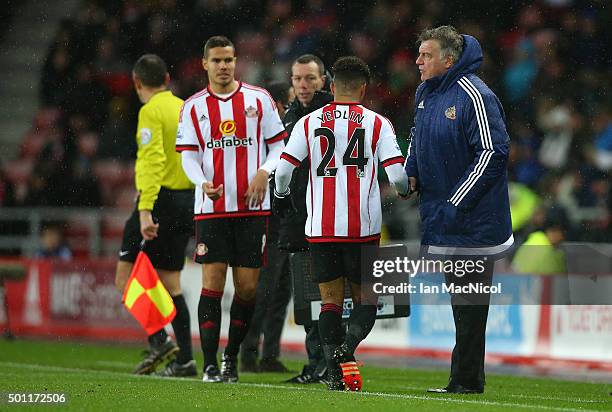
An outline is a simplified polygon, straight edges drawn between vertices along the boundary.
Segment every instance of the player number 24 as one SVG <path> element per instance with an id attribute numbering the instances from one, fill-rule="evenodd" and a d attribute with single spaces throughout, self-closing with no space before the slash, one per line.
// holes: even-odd
<path id="1" fill-rule="evenodd" d="M 347 148 L 342 158 L 342 165 L 347 166 L 356 166 L 356 174 L 359 179 L 365 176 L 365 167 L 368 163 L 368 159 L 365 155 L 365 129 L 361 128 L 355 128 L 348 143 Z M 315 128 L 315 137 L 321 137 L 326 139 L 327 143 L 327 148 L 317 169 L 317 176 L 322 177 L 335 177 L 337 173 L 337 167 L 330 167 L 329 165 L 335 152 L 335 135 L 331 129 L 325 127 Z M 356 156 L 352 155 L 356 147 Z"/>

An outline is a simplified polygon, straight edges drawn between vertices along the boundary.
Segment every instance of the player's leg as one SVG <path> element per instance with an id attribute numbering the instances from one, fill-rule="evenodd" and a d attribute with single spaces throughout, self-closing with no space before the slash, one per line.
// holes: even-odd
<path id="1" fill-rule="evenodd" d="M 221 301 L 225 284 L 229 256 L 228 219 L 221 218 L 196 221 L 196 241 L 195 262 L 202 264 L 202 288 L 198 308 L 198 319 L 201 345 L 204 356 L 204 369 L 203 382 L 221 382 L 220 372 L 217 361 L 221 321 Z"/>
<path id="2" fill-rule="evenodd" d="M 370 300 L 361 300 L 361 285 L 350 282 L 353 306 L 348 322 L 348 328 L 343 343 L 337 347 L 333 355 L 334 360 L 338 363 L 342 372 L 342 379 L 346 390 L 353 391 L 362 391 L 362 381 L 359 369 L 354 354 L 356 349 L 359 344 L 370 332 L 374 325 L 376 317 L 376 305 L 372 304 Z"/>
<path id="3" fill-rule="evenodd" d="M 231 261 L 235 293 L 230 310 L 230 323 L 228 335 L 228 344 L 223 352 L 221 374 L 224 382 L 236 382 L 238 378 L 237 356 L 242 342 L 247 333 L 254 311 L 258 281 L 266 244 L 266 233 L 267 219 L 261 217 L 233 218 L 230 230 L 233 237 Z"/>
<path id="4" fill-rule="evenodd" d="M 228 334 L 228 343 L 222 356 L 221 376 L 224 382 L 234 383 L 238 381 L 238 367 L 237 356 L 241 345 L 248 331 L 249 325 L 254 312 L 257 286 L 257 280 L 259 276 L 259 268 L 237 267 L 232 268 L 235 293 L 233 299 L 230 309 L 230 322 Z"/>
<path id="5" fill-rule="evenodd" d="M 353 308 L 348 323 L 348 329 L 343 342 L 335 351 L 334 358 L 340 365 L 346 390 L 360 391 L 362 387 L 361 375 L 354 357 L 354 352 L 361 341 L 366 338 L 374 326 L 377 310 L 376 306 L 377 300 L 369 287 L 362 288 L 361 269 L 361 255 L 364 248 L 372 245 L 352 244 L 343 244 L 342 249 L 342 257 L 349 282 L 353 304 Z M 377 243 L 371 246 L 377 247 Z"/>
<path id="6" fill-rule="evenodd" d="M 142 240 L 140 232 L 140 223 L 137 209 L 132 214 L 126 222 L 124 229 L 122 243 L 119 255 L 119 260 L 116 267 L 115 284 L 120 293 L 123 294 L 137 256 L 140 250 L 140 244 Z M 165 360 L 173 356 L 179 349 L 169 337 L 163 327 L 160 330 L 148 336 L 148 341 L 150 347 L 146 356 L 134 369 L 134 374 L 149 374 L 155 371 L 156 367 Z"/>
<path id="7" fill-rule="evenodd" d="M 310 245 L 310 251 L 312 262 L 312 273 L 314 280 L 318 283 L 322 304 L 318 324 L 322 348 L 328 367 L 329 389 L 338 390 L 343 390 L 344 386 L 341 380 L 342 376 L 338 362 L 334 359 L 333 354 L 342 342 L 344 335 L 342 328 L 342 319 L 345 281 L 343 275 L 344 267 L 339 246 L 332 243 L 318 243 Z"/>
<path id="8" fill-rule="evenodd" d="M 198 317 L 200 332 L 201 345 L 204 357 L 204 376 L 203 378 L 205 382 L 221 382 L 217 359 L 217 355 L 219 344 L 221 321 L 221 303 L 226 276 L 227 268 L 227 263 L 214 263 L 204 264 L 202 269 L 203 277 L 203 286 L 198 307 Z"/>
<path id="9" fill-rule="evenodd" d="M 371 331 L 375 323 L 377 310 L 375 297 L 369 297 L 362 300 L 362 289 L 360 284 L 351 281 L 350 285 L 353 304 L 353 308 L 348 323 L 348 329 L 344 341 L 343 348 L 349 354 L 353 355 L 360 342 L 366 338 Z"/>
<path id="10" fill-rule="evenodd" d="M 228 338 L 228 344 L 225 350 L 225 354 L 231 356 L 237 356 L 239 347 L 247 333 L 253 314 L 256 300 L 257 280 L 259 277 L 259 268 L 237 267 L 233 267 L 233 279 L 235 292 L 230 312 L 231 319 Z"/>
<path id="11" fill-rule="evenodd" d="M 342 320 L 344 293 L 344 278 L 340 277 L 330 281 L 319 283 L 319 289 L 321 294 L 322 304 L 318 322 L 320 339 L 323 351 L 327 364 L 329 379 L 329 389 L 341 390 L 345 388 L 341 382 L 342 374 L 337 361 L 334 356 L 337 349 L 342 342 L 343 333 L 342 328 Z"/>
<path id="12" fill-rule="evenodd" d="M 362 254 L 366 251 L 371 251 L 372 248 L 378 248 L 378 241 L 361 244 L 352 244 L 344 245 L 344 251 L 343 258 L 347 269 L 353 304 L 353 309 L 349 318 L 348 328 L 343 347 L 349 354 L 353 355 L 357 347 L 362 340 L 366 338 L 373 328 L 376 319 L 377 307 L 377 298 L 370 285 L 369 279 L 361 279 L 361 270 Z M 362 288 L 362 281 L 366 282 Z"/>

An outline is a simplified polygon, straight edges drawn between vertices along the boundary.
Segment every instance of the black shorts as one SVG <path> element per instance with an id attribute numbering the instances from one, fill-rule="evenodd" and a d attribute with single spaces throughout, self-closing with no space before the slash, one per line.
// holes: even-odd
<path id="1" fill-rule="evenodd" d="M 226 263 L 233 267 L 261 268 L 266 245 L 267 225 L 267 217 L 257 216 L 248 217 L 220 218 L 196 220 L 196 248 L 193 259 L 198 263 Z"/>
<path id="2" fill-rule="evenodd" d="M 147 254 L 155 268 L 173 271 L 180 271 L 184 267 L 185 259 L 185 250 L 189 239 L 193 232 L 193 212 L 194 190 L 172 190 L 161 188 L 152 212 L 153 217 L 159 224 L 158 235 L 155 239 L 146 242 L 144 250 Z M 142 240 L 138 207 L 135 208 L 125 225 L 119 259 L 120 261 L 135 262 Z"/>
<path id="3" fill-rule="evenodd" d="M 361 280 L 362 248 L 366 246 L 370 247 L 379 245 L 379 240 L 361 243 L 335 242 L 310 243 L 310 251 L 313 280 L 318 283 L 323 283 L 332 281 L 342 277 L 346 278 L 353 283 L 357 284 L 361 284 Z"/>

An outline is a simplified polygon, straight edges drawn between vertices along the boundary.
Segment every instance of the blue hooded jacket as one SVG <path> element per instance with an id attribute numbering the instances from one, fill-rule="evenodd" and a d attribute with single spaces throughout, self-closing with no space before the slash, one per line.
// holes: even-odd
<path id="1" fill-rule="evenodd" d="M 422 228 L 422 243 L 430 254 L 498 255 L 511 248 L 513 242 L 508 191 L 508 180 L 506 167 L 509 149 L 509 138 L 505 125 L 505 115 L 499 99 L 474 73 L 481 65 L 483 56 L 481 46 L 475 38 L 464 34 L 464 49 L 460 59 L 443 75 L 429 79 L 420 84 L 416 92 L 415 124 L 405 166 L 406 174 L 418 179 Z"/>

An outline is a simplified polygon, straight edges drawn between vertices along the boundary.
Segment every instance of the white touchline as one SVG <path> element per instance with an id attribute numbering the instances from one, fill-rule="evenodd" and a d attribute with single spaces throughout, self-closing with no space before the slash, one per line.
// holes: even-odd
<path id="1" fill-rule="evenodd" d="M 129 367 L 129 368 L 133 367 L 133 364 L 128 362 L 114 361 L 93 361 L 96 365 L 112 367 Z"/>
<path id="2" fill-rule="evenodd" d="M 470 400 L 445 397 L 432 396 L 384 393 L 378 392 L 344 392 L 340 391 L 336 393 L 354 396 L 372 396 L 386 398 L 413 399 L 466 404 L 475 404 L 517 408 L 519 407 L 564 412 L 598 412 L 595 410 L 552 407 L 542 405 L 526 404 L 504 402 L 481 400 Z M 185 382 L 200 382 L 195 379 L 191 380 L 184 378 L 155 377 L 144 375 L 135 375 L 125 372 L 109 371 L 81 368 L 75 368 L 36 364 L 32 364 L 12 362 L 0 362 L 1 366 L 63 372 L 68 372 L 79 373 L 88 372 L 97 374 L 117 376 L 117 375 L 141 379 L 154 378 L 164 380 L 168 379 Z M 296 391 L 302 391 L 323 392 L 319 389 L 298 387 L 283 385 L 260 383 L 238 383 L 232 385 L 237 385 L 291 390 Z"/>
<path id="3" fill-rule="evenodd" d="M 513 394 L 507 394 L 504 396 L 527 399 L 537 399 L 542 400 L 561 401 L 577 403 L 593 403 L 597 404 L 600 403 L 602 404 L 607 402 L 600 400 L 596 400 L 576 398 L 568 398 L 548 396 L 535 395 Z M 412 390 L 421 390 L 424 388 L 418 387 L 405 385 L 389 384 L 384 385 L 389 388 L 394 388 Z"/>
<path id="4" fill-rule="evenodd" d="M 341 391 L 337 393 L 351 394 L 354 396 L 370 396 L 396 398 L 427 400 L 446 402 L 465 403 L 509 407 L 520 407 L 536 409 L 560 411 L 583 411 L 594 412 L 595 410 L 552 407 L 541 405 L 525 404 L 502 402 L 482 400 L 470 400 L 444 397 L 419 395 L 397 394 L 374 392 L 368 392 L 366 391 L 357 393 L 351 392 L 343 392 Z M 280 389 L 311 391 L 320 392 L 320 390 L 309 388 L 297 387 L 282 385 L 259 383 L 238 383 L 245 386 L 266 387 Z M 413 387 L 406 387 L 406 389 L 416 389 Z M 423 390 L 423 388 L 416 388 L 418 390 Z"/>

